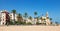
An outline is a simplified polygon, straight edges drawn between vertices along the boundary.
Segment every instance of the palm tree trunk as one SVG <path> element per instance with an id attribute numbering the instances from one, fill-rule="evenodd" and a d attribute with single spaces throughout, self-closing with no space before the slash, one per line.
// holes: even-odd
<path id="1" fill-rule="evenodd" d="M 15 23 L 15 14 L 13 12 L 13 18 L 14 16 L 13 23 L 14 25 Z"/>
<path id="2" fill-rule="evenodd" d="M 14 15 L 14 22 L 15 20 L 15 13 Z"/>

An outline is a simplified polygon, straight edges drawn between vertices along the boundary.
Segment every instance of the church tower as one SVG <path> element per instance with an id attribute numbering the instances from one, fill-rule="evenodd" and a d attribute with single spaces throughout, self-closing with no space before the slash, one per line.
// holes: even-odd
<path id="1" fill-rule="evenodd" d="M 47 11 L 46 16 L 46 25 L 49 25 L 50 23 L 50 21 L 49 16 Z"/>
<path id="2" fill-rule="evenodd" d="M 46 17 L 49 17 L 48 12 L 46 13 Z"/>

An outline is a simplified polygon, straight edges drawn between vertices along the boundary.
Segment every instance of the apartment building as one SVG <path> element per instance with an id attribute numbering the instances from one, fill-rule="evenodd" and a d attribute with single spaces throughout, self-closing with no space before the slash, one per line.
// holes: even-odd
<path id="1" fill-rule="evenodd" d="M 4 25 L 8 22 L 10 21 L 9 14 L 10 13 L 5 10 L 1 10 L 3 11 L 0 11 L 0 25 Z"/>
<path id="2" fill-rule="evenodd" d="M 14 20 L 14 16 L 13 13 L 11 13 L 9 14 L 10 18 L 10 21 L 13 21 Z M 15 14 L 15 21 L 18 21 L 17 16 L 19 15 Z"/>
<path id="3" fill-rule="evenodd" d="M 39 21 L 39 23 L 43 23 L 47 25 L 51 24 L 50 17 L 49 19 L 48 13 L 47 11 L 46 16 L 42 16 Z"/>
<path id="4" fill-rule="evenodd" d="M 13 21 L 14 20 L 14 16 L 13 13 L 10 13 L 5 10 L 1 10 L 3 11 L 0 11 L 0 25 L 4 25 L 10 21 Z M 32 18 L 32 20 L 31 20 L 28 18 L 21 17 L 23 18 L 19 17 L 16 17 L 19 15 L 17 14 L 15 14 L 15 21 L 19 21 L 17 20 L 28 23 L 29 22 L 33 23 L 31 24 L 36 24 L 37 20 L 37 18 Z M 40 23 L 45 23 L 47 25 L 51 24 L 50 19 L 48 13 L 47 11 L 46 16 L 41 16 L 41 18 L 37 21 Z"/>

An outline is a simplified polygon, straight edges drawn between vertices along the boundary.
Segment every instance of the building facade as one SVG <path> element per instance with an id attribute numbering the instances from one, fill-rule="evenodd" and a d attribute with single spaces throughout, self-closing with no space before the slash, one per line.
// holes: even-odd
<path id="1" fill-rule="evenodd" d="M 14 16 L 13 13 L 11 13 L 9 14 L 10 18 L 10 21 L 13 21 L 14 20 Z M 18 21 L 17 16 L 19 15 L 15 14 L 15 21 Z"/>
<path id="2" fill-rule="evenodd" d="M 39 23 L 46 24 L 46 25 L 50 25 L 51 23 L 50 19 L 48 15 L 48 11 L 46 14 L 46 16 L 42 16 L 39 21 Z"/>
<path id="3" fill-rule="evenodd" d="M 15 14 L 15 21 L 19 21 L 17 20 L 28 23 L 29 22 L 33 23 L 31 24 L 36 24 L 36 22 L 38 22 L 42 24 L 50 25 L 51 23 L 48 13 L 47 11 L 46 16 L 41 16 L 41 19 L 40 17 L 38 21 L 37 18 L 33 18 L 31 19 L 22 17 L 18 17 L 18 14 Z M 5 10 L 1 11 L 0 12 L 0 25 L 4 25 L 8 23 L 10 22 L 8 21 L 13 21 L 14 20 L 14 16 L 13 13 L 10 13 Z"/>
<path id="4" fill-rule="evenodd" d="M 5 10 L 1 11 L 0 12 L 0 25 L 5 25 L 8 21 L 9 23 L 10 18 L 9 17 L 9 13 Z"/>

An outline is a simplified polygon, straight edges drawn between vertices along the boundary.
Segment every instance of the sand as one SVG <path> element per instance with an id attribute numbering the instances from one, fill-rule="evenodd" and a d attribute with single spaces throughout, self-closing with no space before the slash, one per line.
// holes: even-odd
<path id="1" fill-rule="evenodd" d="M 60 26 L 47 26 L 35 25 L 29 26 L 31 25 L 27 26 L 29 25 L 24 26 L 20 25 L 16 26 L 18 25 L 11 25 L 9 26 L 0 26 L 0 31 L 60 31 Z"/>

